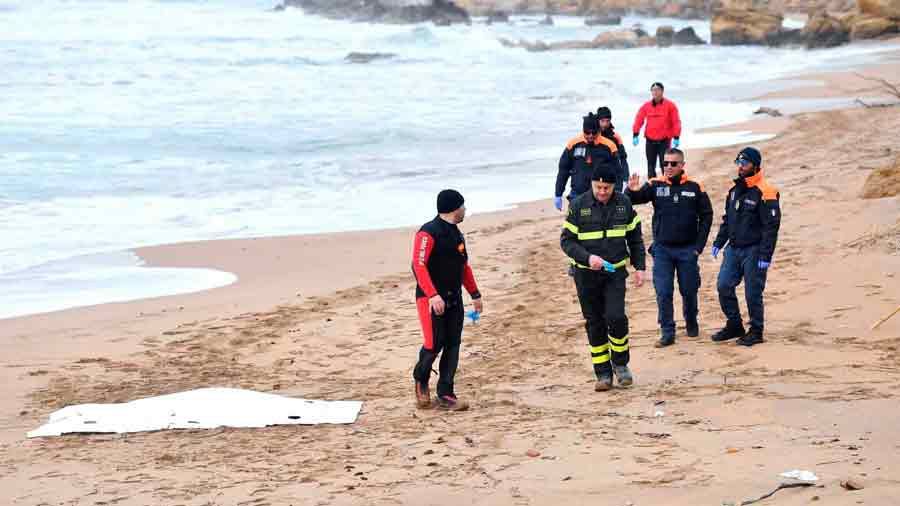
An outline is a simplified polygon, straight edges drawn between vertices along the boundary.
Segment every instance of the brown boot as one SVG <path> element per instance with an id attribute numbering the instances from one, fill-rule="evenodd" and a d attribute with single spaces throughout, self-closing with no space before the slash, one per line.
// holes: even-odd
<path id="1" fill-rule="evenodd" d="M 416 407 L 420 409 L 428 409 L 432 407 L 432 404 L 429 389 L 427 385 L 423 385 L 416 381 L 415 385 Z"/>
<path id="2" fill-rule="evenodd" d="M 454 395 L 445 395 L 437 397 L 437 408 L 452 411 L 465 411 L 469 409 L 469 405 L 466 401 L 461 401 Z"/>
<path id="3" fill-rule="evenodd" d="M 613 385 L 613 378 L 611 374 L 603 375 L 599 377 L 595 384 L 595 391 L 600 392 L 607 391 L 611 389 Z"/>

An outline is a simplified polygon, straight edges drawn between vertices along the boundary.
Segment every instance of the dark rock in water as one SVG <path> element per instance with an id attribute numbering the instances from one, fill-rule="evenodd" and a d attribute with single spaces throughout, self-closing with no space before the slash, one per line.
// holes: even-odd
<path id="1" fill-rule="evenodd" d="M 548 26 L 552 26 L 554 25 L 554 21 L 552 17 L 548 14 L 544 19 L 540 21 L 540 25 Z"/>
<path id="2" fill-rule="evenodd" d="M 360 22 L 374 22 L 398 24 L 432 22 L 439 25 L 446 25 L 456 23 L 470 24 L 471 20 L 467 11 L 449 0 L 426 0 L 419 4 L 409 4 L 396 0 L 285 0 L 284 6 L 302 8 L 307 14 L 318 15 L 334 19 L 342 19 Z"/>
<path id="3" fill-rule="evenodd" d="M 585 25 L 590 26 L 607 25 L 612 26 L 621 24 L 622 18 L 621 16 L 609 15 L 602 16 L 593 16 L 589 18 L 585 19 Z"/>
<path id="4" fill-rule="evenodd" d="M 777 109 L 766 107 L 761 107 L 753 113 L 755 114 L 765 114 L 769 115 L 773 117 L 779 117 L 783 114 Z"/>
<path id="5" fill-rule="evenodd" d="M 706 41 L 698 36 L 692 27 L 687 27 L 675 33 L 673 41 L 675 45 L 702 45 L 706 44 Z"/>
<path id="6" fill-rule="evenodd" d="M 286 10 L 286 6 L 283 4 L 279 4 L 272 9 L 273 12 L 280 12 Z"/>
<path id="7" fill-rule="evenodd" d="M 668 47 L 673 45 L 676 33 L 673 27 L 668 25 L 658 27 L 656 33 L 656 37 L 659 47 Z"/>
<path id="8" fill-rule="evenodd" d="M 802 29 L 787 29 L 783 28 L 775 32 L 771 33 L 766 37 L 766 41 L 769 46 L 777 47 L 790 46 L 795 46 L 804 45 L 807 38 Z"/>
<path id="9" fill-rule="evenodd" d="M 510 23 L 509 13 L 502 11 L 492 11 L 488 13 L 486 21 L 488 25 L 495 23 Z"/>
<path id="10" fill-rule="evenodd" d="M 632 29 L 636 34 L 640 38 L 649 36 L 649 33 L 644 30 L 643 25 L 639 24 L 634 24 L 636 25 L 633 25 Z"/>
<path id="11" fill-rule="evenodd" d="M 396 56 L 394 53 L 377 53 L 351 52 L 343 59 L 350 63 L 358 63 L 363 64 L 378 60 L 390 59 Z"/>

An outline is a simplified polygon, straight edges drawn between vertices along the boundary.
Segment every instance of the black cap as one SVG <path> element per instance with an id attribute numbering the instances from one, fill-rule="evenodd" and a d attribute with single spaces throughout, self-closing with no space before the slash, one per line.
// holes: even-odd
<path id="1" fill-rule="evenodd" d="M 589 115 L 583 117 L 583 132 L 597 132 L 599 129 L 599 124 L 597 116 L 592 113 L 587 114 Z"/>
<path id="2" fill-rule="evenodd" d="M 604 106 L 597 108 L 597 116 L 598 120 L 601 119 L 611 119 L 612 117 L 611 111 L 608 107 Z"/>
<path id="3" fill-rule="evenodd" d="M 756 149 L 752 147 L 746 147 L 740 151 L 735 161 L 743 160 L 747 160 L 753 163 L 755 167 L 760 168 L 762 164 L 762 160 L 761 153 Z"/>
<path id="4" fill-rule="evenodd" d="M 440 214 L 450 213 L 462 207 L 464 203 L 464 198 L 458 191 L 451 189 L 445 189 L 438 194 L 437 201 L 437 209 Z"/>
<path id="5" fill-rule="evenodd" d="M 608 165 L 602 164 L 594 167 L 592 173 L 592 181 L 598 181 L 611 184 L 616 184 L 616 174 Z"/>

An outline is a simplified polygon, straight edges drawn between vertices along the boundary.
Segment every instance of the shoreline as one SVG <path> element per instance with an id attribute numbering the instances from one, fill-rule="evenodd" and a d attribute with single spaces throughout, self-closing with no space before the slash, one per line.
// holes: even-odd
<path id="1" fill-rule="evenodd" d="M 900 320 L 871 331 L 866 330 L 899 296 L 890 281 L 900 275 L 900 255 L 882 252 L 875 232 L 890 226 L 900 210 L 898 198 L 858 201 L 855 192 L 871 169 L 898 154 L 887 135 L 873 139 L 862 122 L 869 114 L 890 126 L 898 124 L 897 112 L 856 109 L 760 120 L 756 127 L 781 128 L 775 138 L 760 143 L 772 177 L 784 193 L 785 222 L 767 292 L 767 344 L 748 350 L 708 343 L 708 335 L 719 326 L 713 274 L 719 263 L 702 257 L 701 338 L 679 338 L 677 347 L 656 351 L 651 344 L 657 333 L 652 285 L 628 293 L 637 387 L 598 398 L 591 391 L 582 320 L 557 242 L 560 216 L 546 199 L 492 215 L 473 216 L 464 225 L 487 309 L 481 323 L 467 327 L 459 388 L 477 404 L 453 426 L 439 414 L 412 411 L 408 373 L 419 338 L 407 262 L 413 229 L 184 243 L 137 250 L 150 265 L 232 267 L 247 270 L 236 284 L 206 292 L 82 308 L 0 322 L 7 359 L 0 395 L 0 449 L 1 487 L 23 504 L 76 502 L 86 498 L 124 504 L 233 502 L 257 495 L 271 504 L 409 502 L 421 500 L 423 479 L 438 504 L 514 504 L 521 498 L 569 504 L 619 487 L 620 502 L 686 504 L 760 495 L 787 468 L 814 469 L 825 488 L 814 491 L 826 503 L 848 500 L 838 480 L 866 472 L 866 489 L 855 495 L 874 505 L 896 496 L 899 487 L 892 477 L 898 428 L 886 422 L 896 417 Z M 350 427 L 273 428 L 254 431 L 178 432 L 23 441 L 24 435 L 60 406 L 80 402 L 116 402 L 212 383 L 324 399 L 366 399 L 359 422 Z M 734 149 L 689 150 L 687 172 L 698 176 L 710 191 L 717 216 L 730 178 Z M 785 504 L 806 504 L 810 497 L 785 491 Z M 651 416 L 660 400 L 665 416 Z M 862 409 L 871 417 L 847 416 Z M 523 457 L 534 448 L 541 458 Z"/>

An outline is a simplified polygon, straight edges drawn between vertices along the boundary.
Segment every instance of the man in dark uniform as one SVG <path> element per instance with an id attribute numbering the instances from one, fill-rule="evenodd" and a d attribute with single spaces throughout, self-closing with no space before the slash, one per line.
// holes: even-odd
<path id="1" fill-rule="evenodd" d="M 457 225 L 463 221 L 465 216 L 464 198 L 456 190 L 444 190 L 438 194 L 437 202 L 438 216 L 421 227 L 414 240 L 412 267 L 417 282 L 416 297 L 418 313 L 425 340 L 413 373 L 417 406 L 421 408 L 431 407 L 430 388 L 429 384 L 433 364 L 440 353 L 439 380 L 437 384 L 437 407 L 455 411 L 468 410 L 468 403 L 459 400 L 454 391 L 454 378 L 458 366 L 459 352 L 464 316 L 462 290 L 463 285 L 472 298 L 475 311 L 480 314 L 483 310 L 483 303 L 470 265 L 464 237 Z"/>
<path id="2" fill-rule="evenodd" d="M 567 183 L 571 178 L 571 190 L 568 197 L 570 201 L 579 195 L 589 191 L 591 186 L 591 178 L 593 167 L 599 165 L 614 167 L 617 162 L 617 147 L 615 143 L 600 135 L 599 121 L 596 115 L 590 113 L 583 118 L 583 133 L 569 141 L 559 160 L 555 191 L 554 204 L 557 210 L 562 210 L 562 198 Z"/>
<path id="3" fill-rule="evenodd" d="M 675 327 L 673 302 L 674 290 L 674 279 L 677 273 L 678 283 L 683 303 L 683 312 L 687 336 L 695 337 L 699 335 L 698 317 L 698 292 L 701 280 L 698 259 L 707 242 L 712 223 L 713 213 L 710 200 L 702 184 L 689 178 L 684 170 L 684 153 L 676 148 L 671 148 L 664 155 L 663 176 L 652 179 L 642 186 L 638 174 L 631 176 L 626 194 L 635 205 L 651 202 L 654 208 L 653 221 L 653 242 L 650 249 L 653 259 L 653 283 L 657 295 L 658 317 L 661 333 L 657 347 L 668 346 L 675 343 Z"/>
<path id="4" fill-rule="evenodd" d="M 614 373 L 618 378 L 620 386 L 630 386 L 634 381 L 628 365 L 630 359 L 628 319 L 625 312 L 626 279 L 629 275 L 625 265 L 630 261 L 635 268 L 634 281 L 637 287 L 642 286 L 645 258 L 640 219 L 626 195 L 613 191 L 617 176 L 607 165 L 595 167 L 592 177 L 591 190 L 575 198 L 571 202 L 561 235 L 561 247 L 576 267 L 574 277 L 590 346 L 593 366 L 597 379 L 594 390 L 603 391 L 611 389 Z"/>
<path id="5" fill-rule="evenodd" d="M 768 270 L 771 264 L 776 245 L 781 221 L 780 198 L 779 191 L 765 179 L 761 168 L 762 160 L 760 151 L 748 146 L 741 151 L 735 161 L 738 168 L 738 175 L 726 198 L 724 216 L 712 249 L 712 255 L 715 259 L 722 248 L 724 257 L 719 273 L 717 286 L 721 308 L 727 319 L 727 325 L 711 338 L 717 342 L 738 338 L 738 345 L 751 346 L 764 342 L 764 309 L 763 296 Z M 750 332 L 745 334 L 735 289 L 744 280 L 746 301 L 750 317 Z"/>
<path id="6" fill-rule="evenodd" d="M 597 116 L 600 129 L 600 135 L 616 144 L 617 150 L 616 154 L 617 162 L 617 178 L 616 191 L 623 192 L 628 182 L 630 171 L 627 159 L 627 153 L 620 136 L 616 133 L 611 121 L 612 116 L 611 111 L 608 107 L 603 106 L 598 108 L 597 112 Z"/>

